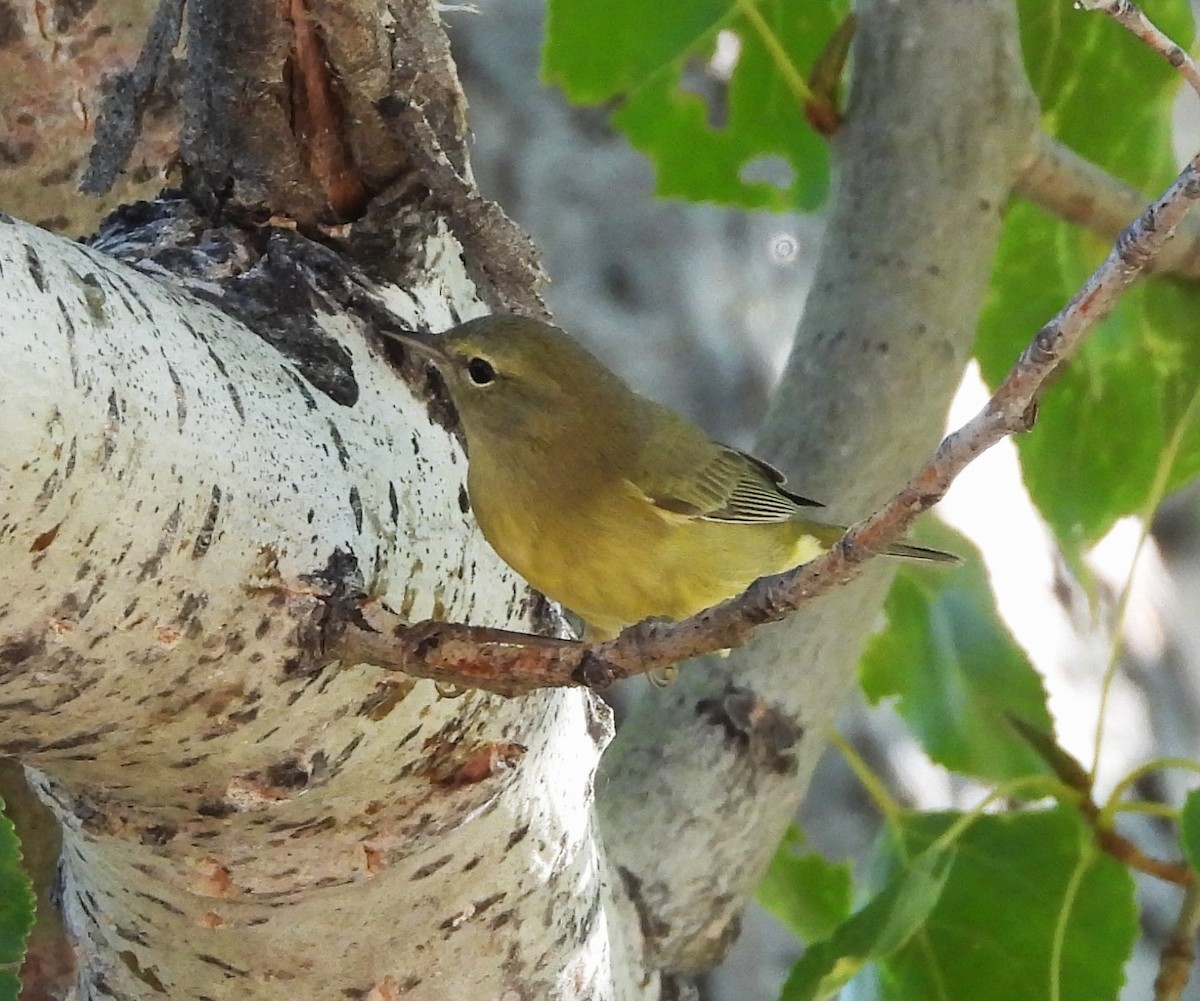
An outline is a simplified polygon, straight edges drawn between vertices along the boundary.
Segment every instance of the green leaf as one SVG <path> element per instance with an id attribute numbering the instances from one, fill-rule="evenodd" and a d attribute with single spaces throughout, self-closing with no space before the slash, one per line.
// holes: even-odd
<path id="1" fill-rule="evenodd" d="M 1064 808 L 980 817 L 958 838 L 955 860 L 944 889 L 919 934 L 881 962 L 873 997 L 895 1001 L 969 998 L 973 1001 L 1038 1001 L 1055 998 L 1061 1001 L 1106 1001 L 1117 998 L 1123 981 L 1123 967 L 1139 931 L 1132 878 L 1126 868 L 1094 847 L 1090 831 L 1072 809 Z M 905 818 L 900 850 L 891 847 L 884 874 L 905 866 L 904 854 L 921 850 L 959 819 L 954 814 L 914 815 Z M 1056 972 L 1052 961 L 1059 922 L 1064 922 Z"/>
<path id="2" fill-rule="evenodd" d="M 1186 860 L 1194 872 L 1200 872 L 1200 790 L 1192 790 L 1187 795 L 1180 817 L 1180 840 Z"/>
<path id="3" fill-rule="evenodd" d="M 645 4 L 638 0 L 619 0 L 599 5 L 589 0 L 550 0 L 543 58 L 543 78 L 559 85 L 570 99 L 588 104 L 619 98 L 621 105 L 611 120 L 655 165 L 658 195 L 780 211 L 816 208 L 827 194 L 829 169 L 826 143 L 806 125 L 801 101 L 758 32 L 739 11 L 736 3 L 705 0 L 679 4 Z M 849 0 L 821 0 L 796 4 L 781 0 L 764 0 L 755 5 L 773 39 L 785 54 L 791 74 L 804 78 L 846 13 Z M 710 63 L 722 31 L 727 42 L 736 42 L 739 56 L 715 114 L 704 98 L 684 84 L 689 68 Z M 754 177 L 758 166 L 767 178 Z"/>
<path id="4" fill-rule="evenodd" d="M 1029 774 L 1049 774 L 1051 769 L 1011 722 L 1012 717 L 1052 738 L 1053 726 L 1041 680 L 998 616 L 990 587 L 977 555 L 970 555 L 963 566 L 951 572 L 933 573 L 918 567 L 900 568 L 885 604 L 888 628 L 871 639 L 860 665 L 860 681 L 867 698 L 876 704 L 888 697 L 897 697 L 897 710 L 931 758 L 950 769 L 996 782 Z M 939 537 L 936 542 L 965 555 L 973 548 L 961 535 L 948 544 Z"/>
<path id="5" fill-rule="evenodd" d="M 1043 127 L 1075 151 L 1114 172 L 1131 184 L 1161 186 L 1174 173 L 1170 143 L 1170 106 L 1183 78 L 1167 62 L 1109 17 L 1097 12 L 1080 9 L 1070 0 L 1018 0 L 1022 50 L 1029 78 L 1041 105 Z M 1161 30 L 1186 49 L 1192 38 L 1192 19 L 1187 0 L 1148 0 L 1140 5 Z"/>
<path id="6" fill-rule="evenodd" d="M 931 848 L 905 863 L 880 893 L 840 926 L 828 940 L 812 945 L 792 968 L 781 995 L 781 1001 L 805 1001 L 829 996 L 845 984 L 866 964 L 902 947 L 923 924 L 938 900 L 953 862 L 954 851 Z"/>
<path id="7" fill-rule="evenodd" d="M 20 847 L 12 823 L 4 813 L 0 813 L 0 1001 L 15 1001 L 19 990 L 17 972 L 25 954 L 26 943 L 34 918 L 34 897 L 29 879 L 21 866 Z M 3 808 L 4 801 L 0 800 L 0 812 Z"/>
<path id="8" fill-rule="evenodd" d="M 552 0 L 548 5 L 542 64 L 543 80 L 558 85 L 570 101 L 594 105 L 645 84 L 646 79 L 663 71 L 713 37 L 734 9 L 730 0 L 693 0 L 679 4 L 646 4 L 636 0 L 614 0 L 600 5 L 591 0 Z"/>
<path id="9" fill-rule="evenodd" d="M 1075 566 L 1081 549 L 1102 536 L 1123 515 L 1146 512 L 1166 490 L 1200 473 L 1200 432 L 1192 410 L 1200 385 L 1200 345 L 1194 333 L 1200 286 L 1160 279 L 1127 295 L 1112 315 L 1096 330 L 1043 398 L 1036 430 L 1017 439 L 1028 490 Z M 1111 19 L 1060 0 L 1020 0 L 1021 32 L 1027 68 L 1043 108 L 1043 126 L 1062 142 L 1147 193 L 1147 202 L 1164 188 L 1175 173 L 1171 143 L 1171 105 L 1180 80 L 1176 71 Z M 1107 245 L 1078 227 L 1053 219 L 1038 209 L 1018 202 L 1007 215 L 992 279 L 992 294 L 981 318 L 976 354 L 987 383 L 996 386 L 1037 329 L 1057 312 L 1107 252 Z M 1147 13 L 1181 45 L 1189 45 L 1192 21 L 1185 0 L 1162 0 L 1146 4 Z"/>
<path id="10" fill-rule="evenodd" d="M 849 863 L 833 863 L 814 853 L 797 854 L 804 841 L 802 832 L 793 825 L 778 849 L 757 891 L 758 902 L 770 913 L 803 941 L 827 938 L 850 913 L 852 894 L 851 870 Z"/>
<path id="11" fill-rule="evenodd" d="M 1200 382 L 1200 342 L 1195 335 L 1195 317 L 1200 311 L 1200 287 L 1162 278 L 1129 293 L 1064 370 L 1043 398 L 1035 430 L 1017 439 L 1025 481 L 1031 496 L 1065 547 L 1072 552 L 1100 538 L 1120 516 L 1144 512 L 1159 501 L 1163 492 L 1190 480 L 1200 469 L 1200 427 L 1195 414 Z M 985 379 L 995 386 L 1019 353 L 1012 334 L 1025 341 L 1078 288 L 1093 262 L 1080 235 L 1028 205 L 1015 205 L 1008 215 L 993 278 L 995 292 L 984 313 L 976 351 Z"/>

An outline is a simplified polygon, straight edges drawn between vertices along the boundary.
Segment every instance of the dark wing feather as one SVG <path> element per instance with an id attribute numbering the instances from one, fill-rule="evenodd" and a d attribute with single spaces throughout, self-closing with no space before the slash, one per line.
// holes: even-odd
<path id="1" fill-rule="evenodd" d="M 743 459 L 755 466 L 760 472 L 770 480 L 776 491 L 792 501 L 796 506 L 813 507 L 824 507 L 823 503 L 797 494 L 783 488 L 787 478 L 780 470 L 765 461 L 750 454 L 738 450 L 737 454 Z"/>

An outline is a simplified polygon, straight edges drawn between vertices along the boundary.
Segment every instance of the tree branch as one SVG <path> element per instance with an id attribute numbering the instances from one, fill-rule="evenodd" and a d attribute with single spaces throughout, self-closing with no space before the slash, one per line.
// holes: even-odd
<path id="1" fill-rule="evenodd" d="M 1193 882 L 1185 887 L 1178 917 L 1170 935 L 1161 952 L 1159 973 L 1154 983 L 1155 1001 L 1177 1001 L 1181 998 L 1189 980 L 1195 957 L 1195 938 L 1200 925 L 1200 886 Z"/>
<path id="2" fill-rule="evenodd" d="M 1146 194 L 1125 183 L 1040 131 L 1016 181 L 1016 193 L 1065 221 L 1084 227 L 1107 240 L 1115 240 L 1121 229 L 1145 207 Z M 1194 280 L 1200 279 L 1200 218 L 1187 218 L 1181 222 L 1173 241 L 1162 249 L 1150 268 L 1154 273 L 1171 273 Z"/>
<path id="3" fill-rule="evenodd" d="M 1017 178 L 1016 191 L 1029 200 L 1066 221 L 1088 228 L 1106 239 L 1114 240 L 1127 222 L 1141 211 L 1146 201 L 1144 193 L 1118 179 L 1039 131 L 1034 145 Z M 1188 53 L 1154 26 L 1139 8 L 1128 0 L 1085 0 L 1084 6 L 1107 14 L 1145 43 L 1179 71 L 1186 81 L 1200 94 L 1200 69 Z M 1200 220 L 1192 218 L 1181 221 L 1174 241 L 1161 249 L 1151 267 L 1154 272 L 1169 272 L 1191 279 L 1200 279 Z"/>
<path id="4" fill-rule="evenodd" d="M 1082 7 L 1107 14 L 1149 47 L 1160 55 L 1173 67 L 1178 70 L 1191 87 L 1200 95 L 1200 69 L 1189 54 L 1152 23 L 1133 0 L 1081 0 Z"/>
<path id="5" fill-rule="evenodd" d="M 83 193 L 102 196 L 111 189 L 119 173 L 126 165 L 141 131 L 142 119 L 150 100 L 166 79 L 172 58 L 172 52 L 180 37 L 183 17 L 184 0 L 160 0 L 147 31 L 141 52 L 134 68 L 116 75 L 108 82 L 95 127 L 95 139 L 90 153 L 88 166 L 78 184 Z"/>

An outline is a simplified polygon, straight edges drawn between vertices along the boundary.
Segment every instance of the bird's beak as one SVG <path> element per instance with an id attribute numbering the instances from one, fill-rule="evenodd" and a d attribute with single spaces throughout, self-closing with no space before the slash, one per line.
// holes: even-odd
<path id="1" fill-rule="evenodd" d="M 403 345 L 436 365 L 445 364 L 450 360 L 449 356 L 437 341 L 435 336 L 427 332 L 406 330 L 395 328 L 379 328 L 379 333 Z"/>

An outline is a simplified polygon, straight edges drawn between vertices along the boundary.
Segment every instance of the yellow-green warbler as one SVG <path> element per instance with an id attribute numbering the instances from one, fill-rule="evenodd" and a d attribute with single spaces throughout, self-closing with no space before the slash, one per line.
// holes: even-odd
<path id="1" fill-rule="evenodd" d="M 784 489 L 784 476 L 764 461 L 716 441 L 682 417 L 635 392 L 563 331 L 540 321 L 514 316 L 487 316 L 466 322 L 436 337 L 389 334 L 428 358 L 441 374 L 458 411 L 467 442 L 469 498 L 483 534 L 499 555 L 534 587 L 578 614 L 588 626 L 588 639 L 610 638 L 628 625 L 654 615 L 680 620 L 745 590 L 754 579 L 790 569 L 825 552 L 845 529 L 811 519 L 807 510 L 821 505 Z M 941 562 L 958 561 L 950 553 L 898 543 L 886 551 L 888 555 Z"/>

